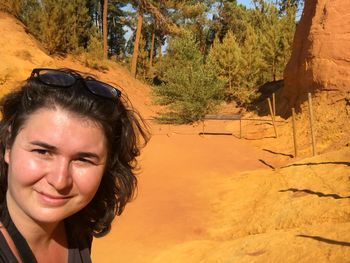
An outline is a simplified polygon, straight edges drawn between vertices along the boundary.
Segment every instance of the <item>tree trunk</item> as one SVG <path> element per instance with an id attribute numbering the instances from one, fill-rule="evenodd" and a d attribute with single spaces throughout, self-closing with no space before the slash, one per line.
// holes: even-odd
<path id="1" fill-rule="evenodd" d="M 143 17 L 143 11 L 141 7 L 139 7 L 136 34 L 134 45 L 134 47 L 131 64 L 131 73 L 135 78 L 136 76 L 137 60 L 139 51 L 139 47 L 142 29 Z"/>
<path id="2" fill-rule="evenodd" d="M 162 42 L 159 38 L 158 54 L 158 61 L 161 61 L 162 57 Z"/>
<path id="3" fill-rule="evenodd" d="M 103 50 L 104 58 L 107 59 L 108 53 L 108 48 L 107 37 L 108 31 L 107 24 L 108 6 L 108 0 L 104 0 L 103 7 Z"/>
<path id="4" fill-rule="evenodd" d="M 154 51 L 155 39 L 155 30 L 153 30 L 152 35 L 151 49 L 150 52 L 150 60 L 149 65 L 151 69 L 153 65 L 153 55 Z"/>

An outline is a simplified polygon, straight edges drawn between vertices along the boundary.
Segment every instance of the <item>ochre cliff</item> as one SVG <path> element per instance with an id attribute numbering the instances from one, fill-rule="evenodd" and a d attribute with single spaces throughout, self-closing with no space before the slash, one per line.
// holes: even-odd
<path id="1" fill-rule="evenodd" d="M 308 92 L 313 92 L 326 91 L 330 97 L 339 99 L 349 97 L 350 89 L 350 0 L 306 0 L 303 13 L 295 34 L 291 59 L 287 65 L 284 74 L 284 88 L 281 95 L 286 99 L 285 101 L 289 107 L 298 106 L 298 104 L 304 101 Z"/>

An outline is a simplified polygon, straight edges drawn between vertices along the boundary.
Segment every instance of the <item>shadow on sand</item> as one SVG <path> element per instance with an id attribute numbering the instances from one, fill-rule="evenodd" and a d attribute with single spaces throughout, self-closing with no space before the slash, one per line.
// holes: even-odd
<path id="1" fill-rule="evenodd" d="M 338 162 L 334 161 L 336 162 L 327 162 L 311 163 L 300 163 L 292 164 L 281 167 L 281 168 L 285 168 L 293 166 L 305 166 L 322 165 L 341 165 L 350 166 L 350 162 Z"/>
<path id="2" fill-rule="evenodd" d="M 272 169 L 275 170 L 275 167 L 269 164 L 265 161 L 261 159 L 258 159 L 260 162 Z"/>
<path id="3" fill-rule="evenodd" d="M 262 150 L 276 155 L 280 155 L 288 157 L 293 158 L 293 155 L 292 154 L 288 154 L 275 152 L 271 150 L 267 149 L 264 149 Z"/>
<path id="4" fill-rule="evenodd" d="M 280 190 L 278 191 L 281 192 L 303 192 L 308 194 L 317 195 L 319 197 L 331 197 L 335 199 L 350 199 L 350 196 L 340 196 L 337 194 L 325 194 L 321 192 L 316 192 L 308 189 L 304 189 L 288 188 L 290 189 Z"/>
<path id="5" fill-rule="evenodd" d="M 274 136 L 267 136 L 263 137 L 251 138 L 247 138 L 245 137 L 242 139 L 249 140 L 261 140 L 266 139 L 277 138 Z"/>
<path id="6" fill-rule="evenodd" d="M 350 242 L 343 241 L 339 241 L 325 238 L 323 237 L 317 236 L 301 235 L 296 235 L 299 237 L 314 239 L 315 240 L 329 244 L 336 245 L 345 246 L 349 246 L 350 248 Z"/>
<path id="7" fill-rule="evenodd" d="M 219 132 L 199 132 L 199 135 L 224 135 L 229 136 L 227 135 L 231 136 L 235 136 L 231 133 Z"/>

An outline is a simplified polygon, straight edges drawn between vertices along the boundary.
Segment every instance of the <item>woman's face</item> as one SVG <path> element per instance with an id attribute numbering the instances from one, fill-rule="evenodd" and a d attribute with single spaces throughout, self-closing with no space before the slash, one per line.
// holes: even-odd
<path id="1" fill-rule="evenodd" d="M 31 114 L 18 134 L 11 148 L 6 150 L 5 160 L 8 165 L 8 181 L 7 202 L 9 211 L 13 219 L 27 219 L 45 223 L 51 223 L 58 222 L 79 211 L 91 201 L 97 191 L 103 175 L 107 157 L 106 139 L 102 128 L 94 122 L 86 118 L 82 118 L 75 114 L 59 108 L 55 109 L 42 108 Z"/>

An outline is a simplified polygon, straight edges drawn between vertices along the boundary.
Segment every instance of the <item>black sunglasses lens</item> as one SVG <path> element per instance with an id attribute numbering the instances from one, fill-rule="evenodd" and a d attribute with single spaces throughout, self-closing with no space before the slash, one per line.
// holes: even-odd
<path id="1" fill-rule="evenodd" d="M 72 86 L 75 82 L 76 80 L 74 76 L 68 73 L 63 71 L 53 70 L 42 70 L 38 72 L 38 77 L 40 81 L 46 84 L 51 86 L 68 87 Z"/>
<path id="2" fill-rule="evenodd" d="M 34 69 L 31 76 L 32 77 L 36 78 L 43 83 L 49 86 L 66 88 L 71 87 L 75 84 L 78 79 L 84 81 L 86 88 L 92 93 L 99 96 L 111 99 L 117 98 L 121 96 L 121 91 L 108 84 L 97 80 L 91 77 L 84 78 L 78 74 L 75 74 L 61 70 L 51 69 Z"/>
<path id="3" fill-rule="evenodd" d="M 107 84 L 96 80 L 88 79 L 86 80 L 86 84 L 88 88 L 93 94 L 104 97 L 109 98 L 116 98 L 120 97 L 121 93 L 120 91 L 111 86 Z"/>

